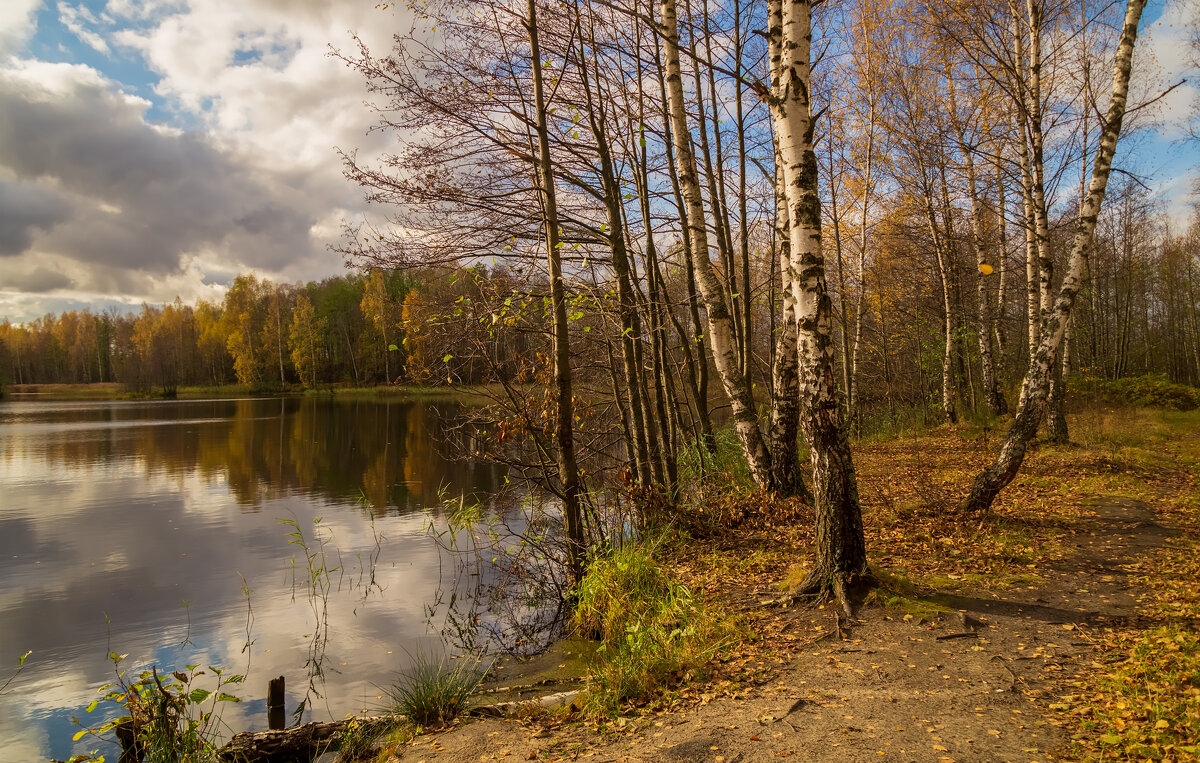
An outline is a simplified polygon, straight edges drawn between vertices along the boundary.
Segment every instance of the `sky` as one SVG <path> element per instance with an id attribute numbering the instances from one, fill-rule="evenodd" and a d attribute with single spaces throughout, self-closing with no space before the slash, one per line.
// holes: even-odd
<path id="1" fill-rule="evenodd" d="M 220 299 L 236 274 L 250 272 L 280 282 L 306 281 L 344 272 L 342 258 L 328 248 L 338 241 L 343 222 L 360 220 L 367 212 L 361 191 L 344 178 L 336 149 L 358 150 L 367 158 L 383 150 L 387 136 L 366 133 L 373 121 L 363 81 L 328 54 L 331 46 L 348 50 L 353 30 L 374 50 L 385 50 L 393 34 L 413 28 L 407 10 L 381 9 L 371 0 L 3 0 L 0 12 L 0 317 L 22 322 L 46 313 L 86 307 L 127 309 L 174 300 Z M 1200 91 L 1190 82 L 1158 104 L 1163 121 L 1142 134 L 1137 171 L 1179 212 L 1197 178 L 1197 149 L 1175 143 Z M 1186 24 L 1200 0 L 1153 0 L 1147 12 L 1140 47 L 1156 74 L 1147 89 L 1185 76 Z"/>
<path id="2" fill-rule="evenodd" d="M 365 134 L 373 121 L 363 80 L 327 54 L 331 48 L 352 49 L 351 29 L 375 50 L 387 50 L 392 34 L 413 28 L 405 11 L 378 9 L 372 0 L 88 0 L 84 2 L 4 0 L 0 6 L 0 316 L 16 321 L 83 306 L 128 308 L 174 300 L 219 299 L 235 275 L 247 271 L 282 282 L 308 281 L 345 271 L 341 257 L 327 248 L 338 240 L 343 221 L 362 217 L 362 191 L 344 178 L 335 148 L 362 149 L 369 156 L 382 148 L 382 136 Z"/>

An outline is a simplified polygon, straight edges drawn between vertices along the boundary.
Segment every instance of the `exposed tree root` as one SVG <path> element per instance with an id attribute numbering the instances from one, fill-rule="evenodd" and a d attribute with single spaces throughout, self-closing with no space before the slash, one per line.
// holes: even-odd
<path id="1" fill-rule="evenodd" d="M 786 598 L 793 599 L 806 599 L 815 603 L 824 603 L 836 600 L 840 606 L 842 615 L 847 620 L 854 620 L 855 612 L 868 590 L 878 585 L 878 581 L 870 573 L 846 572 L 831 572 L 818 568 L 813 570 L 798 584 L 789 591 Z"/>

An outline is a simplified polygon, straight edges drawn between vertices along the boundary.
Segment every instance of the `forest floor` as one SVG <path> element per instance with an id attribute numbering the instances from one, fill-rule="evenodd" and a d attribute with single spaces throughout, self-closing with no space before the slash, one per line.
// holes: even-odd
<path id="1" fill-rule="evenodd" d="M 752 761 L 788 758 L 800 761 L 1041 761 L 1087 759 L 1196 760 L 1200 714 L 1200 414 L 1095 410 L 1072 417 L 1072 446 L 1038 446 L 985 520 L 956 515 L 955 505 L 1000 442 L 997 431 L 944 429 L 923 435 L 855 447 L 872 566 L 886 583 L 852 622 L 839 622 L 834 607 L 779 606 L 779 583 L 795 577 L 811 543 L 811 511 L 799 504 L 753 506 L 750 495 L 713 498 L 712 510 L 743 518 L 737 527 L 679 549 L 669 561 L 677 575 L 714 605 L 740 617 L 749 638 L 697 677 L 689 676 L 610 719 L 586 719 L 569 711 L 506 719 L 465 720 L 446 730 L 421 735 L 391 750 L 391 761 L 571 760 L 622 761 Z"/>

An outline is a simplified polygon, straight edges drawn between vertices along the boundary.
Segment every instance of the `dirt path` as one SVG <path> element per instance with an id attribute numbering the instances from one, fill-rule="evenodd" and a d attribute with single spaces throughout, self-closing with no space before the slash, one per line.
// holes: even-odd
<path id="1" fill-rule="evenodd" d="M 1039 568 L 1041 582 L 999 593 L 961 591 L 931 597 L 948 611 L 930 617 L 877 608 L 863 611 L 861 620 L 839 633 L 832 611 L 797 608 L 780 611 L 766 658 L 771 663 L 756 681 L 739 685 L 718 681 L 683 709 L 618 720 L 603 727 L 490 719 L 466 723 L 446 732 L 419 737 L 391 759 L 408 761 L 560 760 L 635 761 L 750 761 L 788 758 L 800 761 L 1050 761 L 1069 744 L 1069 733 L 1054 706 L 1079 667 L 1097 657 L 1092 634 L 1134 616 L 1137 592 L 1123 566 L 1169 541 L 1171 531 L 1158 522 L 1153 506 L 1140 501 L 1110 498 L 1090 500 L 1069 527 L 1070 552 L 1060 561 Z"/>

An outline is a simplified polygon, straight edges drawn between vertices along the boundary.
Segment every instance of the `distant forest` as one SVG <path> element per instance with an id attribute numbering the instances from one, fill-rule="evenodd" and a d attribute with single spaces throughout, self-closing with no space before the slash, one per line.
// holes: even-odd
<path id="1" fill-rule="evenodd" d="M 509 395 L 516 434 L 562 435 L 543 455 L 575 447 L 571 422 L 588 418 L 635 454 L 641 484 L 668 483 L 679 444 L 712 437 L 714 418 L 731 418 L 764 486 L 768 462 L 793 463 L 785 451 L 769 457 L 761 428 L 769 426 L 772 443 L 795 445 L 801 397 L 835 438 L 835 417 L 862 433 L 911 420 L 942 421 L 1017 410 L 1026 371 L 1037 370 L 1035 400 L 1062 414 L 1062 375 L 1110 379 L 1156 373 L 1187 385 L 1200 383 L 1200 208 L 1186 229 L 1170 225 L 1159 200 L 1133 174 L 1109 172 L 1120 132 L 1152 129 L 1122 123 L 1140 4 L 948 5 L 937 13 L 867 0 L 822 10 L 808 36 L 780 21 L 780 3 L 685 7 L 663 0 L 663 29 L 649 26 L 636 2 L 516 7 L 450 3 L 431 12 L 439 40 L 397 38 L 395 50 L 337 52 L 366 81 L 395 152 L 374 161 L 344 152 L 345 173 L 382 215 L 348 227 L 338 248 L 358 270 L 317 283 L 285 285 L 239 275 L 220 303 L 145 305 L 137 315 L 76 311 L 0 328 L 0 383 L 117 382 L 139 392 L 235 382 L 262 390 L 335 385 L 529 383 L 546 389 Z M 830 52 L 824 65 L 811 68 L 807 41 L 817 32 Z M 801 92 L 813 101 L 788 105 L 794 119 L 778 107 Z M 784 33 L 799 35 L 796 49 L 777 47 Z"/>
<path id="2" fill-rule="evenodd" d="M 221 302 L 144 304 L 138 313 L 71 311 L 16 326 L 6 319 L 0 326 L 0 382 L 22 384 L 115 382 L 141 392 L 170 391 L 182 386 L 211 386 L 238 383 L 262 391 L 294 386 L 408 384 L 472 384 L 518 377 L 520 360 L 529 357 L 538 343 L 538 332 L 514 331 L 503 337 L 488 337 L 490 325 L 481 327 L 473 307 L 496 289 L 512 290 L 504 277 L 482 269 L 443 269 L 414 272 L 379 269 L 298 285 L 278 284 L 250 275 L 238 276 Z M 486 346 L 490 357 L 479 355 Z"/>

